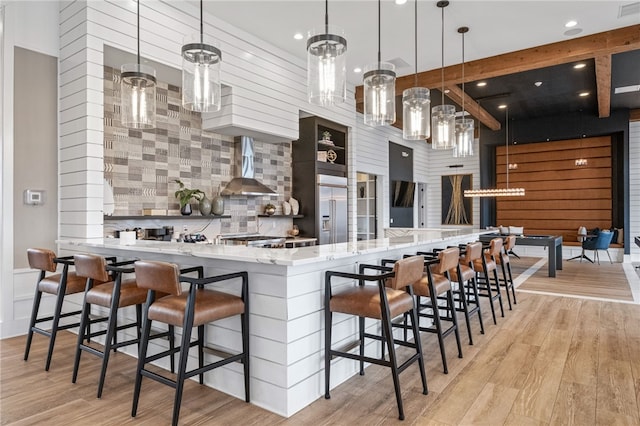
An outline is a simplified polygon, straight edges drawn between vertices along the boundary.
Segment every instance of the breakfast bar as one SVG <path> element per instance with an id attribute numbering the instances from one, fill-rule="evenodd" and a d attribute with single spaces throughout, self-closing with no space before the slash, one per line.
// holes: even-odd
<path id="1" fill-rule="evenodd" d="M 208 275 L 247 271 L 249 275 L 251 388 L 251 402 L 287 418 L 322 396 L 324 386 L 323 369 L 323 295 L 325 271 L 357 272 L 358 265 L 363 263 L 379 265 L 382 258 L 400 258 L 404 255 L 476 240 L 483 231 L 447 229 L 422 232 L 413 235 L 355 242 L 280 249 L 227 245 L 178 243 L 154 241 L 138 241 L 130 245 L 121 245 L 119 239 L 104 239 L 93 242 L 68 240 L 58 240 L 60 249 L 70 253 L 87 252 L 129 259 L 160 260 L 178 263 L 182 267 L 203 265 Z M 205 378 L 205 384 L 243 399 L 243 377 L 241 364 L 232 364 L 215 370 Z M 225 342 L 239 342 L 240 323 L 234 320 L 222 320 L 207 328 L 207 342 L 215 348 L 232 352 L 239 350 L 235 347 L 225 347 Z M 339 315 L 334 315 L 333 343 L 339 345 L 341 341 L 350 341 L 357 330 L 357 320 Z M 355 361 L 340 358 L 332 366 L 331 387 L 338 385 L 356 373 L 358 369 Z M 373 354 L 380 349 L 378 344 L 367 347 Z M 367 322 L 368 327 L 379 327 L 376 321 Z"/>

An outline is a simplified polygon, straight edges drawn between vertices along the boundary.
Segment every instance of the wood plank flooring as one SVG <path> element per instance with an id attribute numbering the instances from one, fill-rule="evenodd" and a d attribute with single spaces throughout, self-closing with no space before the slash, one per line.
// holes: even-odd
<path id="1" fill-rule="evenodd" d="M 430 394 L 422 396 L 417 366 L 412 366 L 400 375 L 406 416 L 404 423 L 398 420 L 392 382 L 388 369 L 376 366 L 368 367 L 365 376 L 355 376 L 332 391 L 330 400 L 320 399 L 290 418 L 286 419 L 194 382 L 187 383 L 180 418 L 183 425 L 386 425 L 390 424 L 419 425 L 552 425 L 563 424 L 588 425 L 640 424 L 640 305 L 518 292 L 518 304 L 493 326 L 487 302 L 483 303 L 486 334 L 481 336 L 477 320 L 472 322 L 475 346 L 466 345 L 464 321 L 460 321 L 464 358 L 456 358 L 454 338 L 446 339 L 450 374 L 443 374 L 435 335 L 422 335 Z M 112 357 L 102 399 L 95 398 L 99 365 L 97 357 L 83 355 L 78 383 L 71 384 L 72 363 L 76 339 L 74 333 L 64 332 L 59 335 L 50 372 L 43 371 L 47 340 L 35 335 L 29 362 L 22 361 L 25 337 L 0 340 L 0 425 L 161 425 L 170 423 L 173 397 L 173 389 L 148 380 L 144 380 L 138 417 L 130 418 L 135 359 L 119 353 Z M 609 271 L 602 265 L 585 278 L 594 285 L 608 277 Z M 567 267 L 558 281 L 546 278 L 550 284 L 572 280 L 573 268 Z"/>
<path id="2" fill-rule="evenodd" d="M 549 279 L 546 263 L 521 285 L 519 289 L 559 294 L 582 296 L 629 301 L 633 301 L 632 293 L 621 263 L 611 263 L 602 260 L 600 265 L 584 261 L 563 261 L 563 270 L 558 270 L 555 279 Z M 519 274 L 531 265 L 531 260 L 540 260 L 535 258 L 523 258 L 511 260 L 513 270 Z M 594 279 L 601 276 L 600 280 Z"/>

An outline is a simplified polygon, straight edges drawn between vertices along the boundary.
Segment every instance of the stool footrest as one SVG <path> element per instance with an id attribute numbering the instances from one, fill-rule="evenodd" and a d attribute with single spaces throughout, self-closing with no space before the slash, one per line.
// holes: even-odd
<path id="1" fill-rule="evenodd" d="M 352 350 L 357 347 L 359 347 L 361 343 L 360 340 L 355 340 L 350 342 L 343 345 L 343 346 L 336 350 L 338 352 L 348 352 Z M 366 333 L 364 337 L 367 337 Z"/>
<path id="2" fill-rule="evenodd" d="M 175 380 L 172 380 L 159 374 L 153 372 L 145 369 L 141 369 L 140 372 L 141 375 L 152 379 L 171 387 L 175 389 L 177 385 Z"/>
<path id="3" fill-rule="evenodd" d="M 391 367 L 391 363 L 385 359 L 373 358 L 366 356 L 361 356 L 357 354 L 353 354 L 348 352 L 341 352 L 333 349 L 329 351 L 332 359 L 336 356 L 338 356 L 360 361 L 360 360 L 366 362 L 388 367 Z"/>
<path id="4" fill-rule="evenodd" d="M 241 353 L 241 354 L 234 355 L 228 358 L 220 360 L 216 362 L 207 365 L 200 368 L 185 372 L 185 378 L 189 378 L 206 372 L 221 366 L 237 361 L 241 361 L 245 354 Z"/>
<path id="5" fill-rule="evenodd" d="M 75 315 L 78 315 L 82 313 L 81 309 L 80 311 L 76 311 L 65 313 L 61 313 L 58 318 L 63 318 Z M 54 316 L 46 316 L 48 317 L 43 317 L 36 320 L 35 322 L 36 324 L 41 322 L 50 321 L 54 319 Z"/>

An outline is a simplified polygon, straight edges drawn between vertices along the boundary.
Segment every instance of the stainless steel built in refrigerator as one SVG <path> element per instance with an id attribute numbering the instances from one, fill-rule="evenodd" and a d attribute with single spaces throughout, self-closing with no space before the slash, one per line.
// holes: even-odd
<path id="1" fill-rule="evenodd" d="M 319 206 L 318 213 L 319 227 L 318 225 L 319 233 L 318 239 L 319 244 L 329 244 L 334 243 L 347 242 L 348 237 L 347 224 L 347 178 L 327 175 L 318 175 L 318 188 Z"/>

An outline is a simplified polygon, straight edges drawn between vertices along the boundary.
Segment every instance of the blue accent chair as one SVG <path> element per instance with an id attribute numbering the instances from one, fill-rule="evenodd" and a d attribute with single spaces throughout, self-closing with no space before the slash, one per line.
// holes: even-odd
<path id="1" fill-rule="evenodd" d="M 612 261 L 608 249 L 613 237 L 613 231 L 600 231 L 597 237 L 589 239 L 584 240 L 582 244 L 583 253 L 585 249 L 586 250 L 593 250 L 595 259 L 599 262 L 599 257 L 598 250 L 605 250 L 612 264 Z"/>

